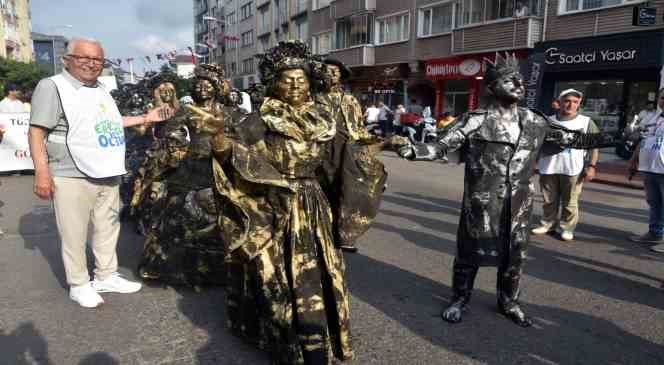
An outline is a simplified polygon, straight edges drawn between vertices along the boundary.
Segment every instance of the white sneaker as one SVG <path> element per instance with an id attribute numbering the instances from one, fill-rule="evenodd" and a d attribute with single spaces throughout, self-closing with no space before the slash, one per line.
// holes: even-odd
<path id="1" fill-rule="evenodd" d="M 531 230 L 531 233 L 537 235 L 547 234 L 548 233 L 553 231 L 553 230 L 552 226 L 546 225 L 541 225 Z"/>
<path id="2" fill-rule="evenodd" d="M 91 285 L 91 283 L 87 283 L 80 286 L 74 286 L 70 287 L 69 295 L 71 299 L 75 301 L 83 307 L 88 308 L 95 308 L 104 303 L 103 299 L 95 290 Z"/>
<path id="3" fill-rule="evenodd" d="M 564 230 L 561 233 L 561 239 L 564 241 L 572 241 L 574 238 L 573 232 L 572 231 Z"/>
<path id="4" fill-rule="evenodd" d="M 123 278 L 117 271 L 105 279 L 104 280 L 100 280 L 95 277 L 94 281 L 92 283 L 92 287 L 99 293 L 113 292 L 116 293 L 133 293 L 137 292 L 141 289 L 142 285 L 140 283 L 134 282 L 128 280 Z"/>

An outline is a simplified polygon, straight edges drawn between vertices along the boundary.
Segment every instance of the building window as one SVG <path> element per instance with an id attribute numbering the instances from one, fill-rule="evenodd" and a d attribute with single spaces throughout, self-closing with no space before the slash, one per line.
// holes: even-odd
<path id="1" fill-rule="evenodd" d="M 233 12 L 226 15 L 225 19 L 228 24 L 230 25 L 234 25 L 237 21 L 235 12 Z"/>
<path id="2" fill-rule="evenodd" d="M 320 54 L 322 55 L 327 54 L 330 52 L 332 36 L 332 32 L 327 32 L 312 36 L 312 52 L 315 54 Z"/>
<path id="3" fill-rule="evenodd" d="M 241 20 L 244 20 L 252 16 L 253 15 L 252 10 L 252 2 L 249 2 L 241 7 L 240 9 L 241 15 Z"/>
<path id="4" fill-rule="evenodd" d="M 250 46 L 254 44 L 253 43 L 254 34 L 253 30 L 252 30 L 242 33 L 241 37 L 242 43 L 242 47 Z"/>
<path id="5" fill-rule="evenodd" d="M 427 36 L 444 33 L 452 31 L 454 24 L 454 4 L 450 2 L 443 4 L 437 5 L 419 10 L 419 21 L 418 36 Z"/>
<path id="6" fill-rule="evenodd" d="M 633 0 L 560 0 L 560 4 L 559 13 L 562 13 L 600 8 L 636 2 Z"/>
<path id="7" fill-rule="evenodd" d="M 258 33 L 261 34 L 266 32 L 269 31 L 269 16 L 268 7 L 264 7 L 259 10 L 258 29 Z"/>
<path id="8" fill-rule="evenodd" d="M 330 5 L 331 0 L 312 0 L 312 8 L 313 10 L 317 10 L 328 6 Z"/>
<path id="9" fill-rule="evenodd" d="M 293 30 L 295 34 L 294 35 L 296 39 L 299 39 L 304 40 L 308 39 L 308 23 L 306 19 L 305 20 L 296 22 L 295 25 L 294 30 Z"/>
<path id="10" fill-rule="evenodd" d="M 468 25 L 515 17 L 532 16 L 541 16 L 543 13 L 543 8 L 544 0 L 461 0 L 457 6 L 456 15 L 455 19 L 458 26 Z M 562 0 L 561 4 L 566 1 L 604 1 L 602 0 Z M 612 0 L 615 1 L 629 1 L 627 0 Z"/>
<path id="11" fill-rule="evenodd" d="M 342 49 L 360 45 L 372 44 L 373 22 L 373 16 L 370 14 L 360 14 L 341 19 L 336 22 L 336 49 Z"/>
<path id="12" fill-rule="evenodd" d="M 254 62 L 253 58 L 248 58 L 250 59 L 244 59 L 242 62 L 242 70 L 244 74 L 249 74 L 254 73 Z"/>
<path id="13" fill-rule="evenodd" d="M 237 71 L 237 66 L 236 62 L 231 62 L 229 66 L 230 75 L 236 75 Z"/>
<path id="14" fill-rule="evenodd" d="M 232 50 L 236 48 L 237 48 L 238 42 L 238 40 L 236 39 L 231 39 L 227 38 L 226 41 L 226 48 Z"/>
<path id="15" fill-rule="evenodd" d="M 259 50 L 258 48 L 259 53 L 263 53 L 267 51 L 269 48 L 270 41 L 270 37 L 269 35 L 264 37 L 259 38 Z"/>
<path id="16" fill-rule="evenodd" d="M 409 40 L 410 20 L 410 15 L 406 13 L 403 14 L 376 19 L 376 44 L 383 44 Z"/>
<path id="17" fill-rule="evenodd" d="M 506 18 L 510 18 L 515 16 L 516 4 L 515 0 L 487 0 L 486 20 L 494 20 Z"/>

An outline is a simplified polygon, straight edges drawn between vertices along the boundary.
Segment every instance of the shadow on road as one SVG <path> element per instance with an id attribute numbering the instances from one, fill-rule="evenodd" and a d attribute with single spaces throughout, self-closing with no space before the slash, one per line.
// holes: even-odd
<path id="1" fill-rule="evenodd" d="M 397 267 L 362 255 L 347 255 L 349 289 L 353 295 L 382 312 L 417 335 L 447 350 L 490 364 L 515 364 L 552 363 L 659 364 L 664 363 L 664 347 L 628 332 L 602 318 L 557 308 L 524 303 L 525 309 L 535 318 L 536 326 L 530 329 L 519 328 L 495 312 L 496 294 L 475 290 L 471 310 L 460 324 L 451 325 L 440 319 L 439 312 L 447 301 L 439 296 L 452 293 L 448 286 Z M 355 339 L 357 347 L 361 347 L 364 341 L 361 332 Z M 361 318 L 354 318 L 355 328 L 362 328 Z"/>
<path id="2" fill-rule="evenodd" d="M 10 333 L 5 333 L 4 329 L 0 328 L 0 362 L 4 364 L 26 365 L 31 364 L 49 365 L 53 364 L 48 355 L 48 343 L 32 322 L 22 322 L 15 330 Z"/>
<path id="3" fill-rule="evenodd" d="M 108 354 L 104 352 L 96 352 L 87 355 L 80 361 L 78 365 L 120 365 L 119 361 Z"/>
<path id="4" fill-rule="evenodd" d="M 664 293 L 656 288 L 611 272 L 617 272 L 658 282 L 663 279 L 633 270 L 582 257 L 570 255 L 541 246 L 530 244 L 529 256 L 537 261 L 525 266 L 525 274 L 570 287 L 584 290 L 619 300 L 645 305 L 654 308 L 664 310 Z M 372 228 L 399 234 L 406 240 L 418 246 L 443 252 L 453 256 L 455 252 L 455 243 L 428 233 L 396 227 L 383 223 L 375 223 Z M 386 197 L 385 200 L 402 205 L 428 212 L 449 212 L 454 209 L 458 214 L 458 202 L 409 193 L 396 192 L 404 198 Z M 596 236 L 603 241 L 624 250 L 621 254 L 643 257 L 646 253 L 643 249 L 623 240 L 628 232 L 581 223 L 577 228 L 578 232 Z M 456 234 L 457 225 L 441 220 L 392 210 L 382 209 L 380 213 L 406 219 L 434 231 Z M 576 241 L 583 242 L 583 238 Z"/>
<path id="5" fill-rule="evenodd" d="M 178 301 L 178 309 L 197 327 L 206 333 L 209 339 L 205 345 L 196 350 L 197 364 L 269 364 L 269 360 L 266 354 L 231 334 L 226 325 L 227 319 L 223 288 L 207 288 L 199 292 L 183 287 L 176 287 L 177 292 L 183 297 Z"/>

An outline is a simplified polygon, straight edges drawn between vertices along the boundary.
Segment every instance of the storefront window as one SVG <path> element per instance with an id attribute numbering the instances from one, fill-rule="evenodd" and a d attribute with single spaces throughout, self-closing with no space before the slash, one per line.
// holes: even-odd
<path id="1" fill-rule="evenodd" d="M 555 95 L 568 88 L 573 88 L 585 94 L 578 112 L 589 117 L 590 117 L 602 131 L 617 131 L 624 117 L 625 109 L 624 80 L 591 80 L 587 81 L 571 81 L 557 82 L 555 86 Z"/>
<path id="2" fill-rule="evenodd" d="M 468 111 L 470 94 L 469 85 L 469 80 L 461 79 L 455 80 L 445 80 L 444 86 L 443 112 L 448 112 L 456 116 L 464 113 Z"/>

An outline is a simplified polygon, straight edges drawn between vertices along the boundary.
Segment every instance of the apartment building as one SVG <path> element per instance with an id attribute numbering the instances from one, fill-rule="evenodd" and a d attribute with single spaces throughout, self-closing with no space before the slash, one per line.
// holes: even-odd
<path id="1" fill-rule="evenodd" d="M 33 51 L 33 46 L 31 38 L 31 21 L 28 0 L 0 0 L 0 57 L 12 59 L 24 62 L 28 62 L 34 60 Z"/>
<path id="2" fill-rule="evenodd" d="M 652 97 L 659 81 L 662 43 L 662 0 L 653 1 L 653 6 L 658 9 L 656 24 L 647 28 L 632 26 L 632 11 L 643 1 L 623 0 L 312 0 L 310 18 L 311 45 L 314 52 L 341 60 L 351 67 L 354 74 L 348 85 L 362 102 L 381 99 L 392 105 L 399 103 L 408 104 L 413 97 L 420 105 L 431 106 L 435 114 L 447 111 L 456 114 L 477 108 L 482 102 L 483 59 L 493 59 L 496 51 L 510 51 L 523 61 L 525 75 L 537 74 L 536 83 L 529 85 L 530 101 L 537 101 L 531 106 L 543 108 L 557 92 L 567 87 L 589 85 L 585 108 L 609 110 L 632 103 L 635 110 Z M 561 54 L 574 56 L 576 49 L 596 52 L 592 62 L 558 62 Z M 541 59 L 533 73 L 532 59 Z M 591 90 L 603 90 L 601 94 Z M 606 62 L 599 61 L 606 56 Z"/>
<path id="3" fill-rule="evenodd" d="M 64 66 L 62 60 L 66 52 L 68 41 L 64 36 L 58 35 L 50 35 L 34 32 L 32 32 L 31 35 L 36 63 L 50 76 L 60 73 Z"/>
<path id="4" fill-rule="evenodd" d="M 213 43 L 217 47 L 212 49 L 199 45 L 196 50 L 208 56 L 203 60 L 225 65 L 226 74 L 235 88 L 244 89 L 259 81 L 256 56 L 280 41 L 291 39 L 309 40 L 308 21 L 309 0 L 194 0 L 195 16 L 195 35 L 197 44 Z"/>

